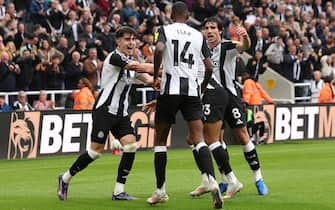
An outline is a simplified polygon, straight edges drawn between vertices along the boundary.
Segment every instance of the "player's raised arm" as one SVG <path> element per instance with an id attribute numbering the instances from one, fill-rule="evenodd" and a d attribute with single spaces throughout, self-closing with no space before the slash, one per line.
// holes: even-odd
<path id="1" fill-rule="evenodd" d="M 250 48 L 251 44 L 250 38 L 245 28 L 241 26 L 237 26 L 236 31 L 239 36 L 242 37 L 242 42 L 239 42 L 236 47 L 239 52 L 242 52 Z"/>

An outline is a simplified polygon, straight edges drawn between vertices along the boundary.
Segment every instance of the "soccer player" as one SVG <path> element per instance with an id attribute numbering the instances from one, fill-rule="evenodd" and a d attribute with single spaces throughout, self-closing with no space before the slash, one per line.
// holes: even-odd
<path id="1" fill-rule="evenodd" d="M 88 151 L 80 155 L 70 168 L 64 173 L 59 175 L 58 180 L 58 196 L 60 200 L 66 200 L 70 181 L 72 177 L 84 169 L 95 160 L 100 157 L 104 149 L 105 142 L 108 137 L 110 131 L 120 141 L 123 146 L 123 154 L 119 164 L 117 180 L 112 197 L 113 200 L 132 200 L 136 199 L 125 192 L 124 187 L 127 177 L 132 167 L 134 161 L 136 149 L 136 141 L 134 133 L 128 114 L 128 95 L 133 81 L 140 75 L 138 72 L 153 72 L 152 64 L 140 64 L 136 61 L 130 59 L 136 45 L 135 39 L 136 33 L 132 28 L 124 26 L 120 28 L 116 33 L 117 48 L 107 56 L 104 62 L 101 80 L 102 89 L 93 108 L 92 116 L 93 122 L 91 137 L 91 146 Z"/>
<path id="2" fill-rule="evenodd" d="M 235 25 L 238 36 L 242 38 L 242 42 L 237 42 L 225 40 L 223 41 L 221 36 L 222 34 L 222 23 L 217 17 L 212 17 L 207 19 L 204 23 L 205 28 L 204 33 L 209 47 L 213 52 L 212 57 L 213 63 L 219 66 L 213 73 L 223 86 L 226 88 L 228 96 L 228 101 L 227 108 L 225 112 L 225 119 L 233 130 L 237 138 L 243 146 L 244 155 L 251 169 L 252 169 L 255 182 L 259 195 L 264 195 L 268 194 L 268 190 L 264 182 L 260 167 L 260 164 L 255 146 L 250 140 L 246 125 L 246 112 L 244 103 L 237 93 L 238 91 L 235 82 L 236 60 L 237 55 L 250 47 L 250 39 L 245 29 L 239 25 Z M 223 143 L 224 150 L 227 146 Z"/>
<path id="3" fill-rule="evenodd" d="M 229 160 L 229 156 L 227 151 L 222 145 L 220 140 L 221 130 L 227 106 L 228 94 L 226 90 L 219 81 L 213 73 L 206 90 L 202 98 L 204 118 L 203 117 L 204 127 L 204 136 L 205 140 L 211 151 L 220 171 L 222 179 L 225 179 L 228 184 L 227 187 L 226 194 L 223 198 L 232 198 L 236 193 L 240 191 L 243 187 L 242 183 L 239 182 L 234 173 L 230 165 Z M 208 182 L 203 178 L 201 185 L 197 187 L 194 191 L 190 192 L 191 197 L 199 196 L 208 192 Z M 199 163 L 198 153 L 192 144 L 191 146 L 193 155 L 198 167 L 202 174 L 202 177 L 204 177 L 203 171 Z M 204 75 L 203 68 L 199 68 L 199 73 L 198 77 L 201 82 Z M 220 66 L 215 63 L 213 68 L 213 72 L 218 72 Z M 202 28 L 206 31 L 207 30 L 206 28 Z"/>
<path id="4" fill-rule="evenodd" d="M 157 101 L 157 109 L 155 117 L 155 125 L 156 135 L 154 151 L 154 160 L 157 190 L 147 200 L 148 204 L 153 204 L 165 202 L 169 199 L 165 189 L 165 181 L 167 158 L 167 151 L 166 142 L 172 123 L 175 123 L 175 116 L 178 110 L 181 110 L 182 114 L 188 125 L 190 142 L 194 145 L 199 154 L 199 162 L 209 184 L 209 189 L 212 195 L 213 208 L 222 208 L 223 203 L 217 183 L 214 176 L 214 171 L 209 149 L 203 139 L 203 125 L 201 120 L 203 116 L 201 102 L 199 94 L 199 86 L 197 80 L 197 73 L 200 60 L 203 60 L 205 67 L 205 77 L 201 87 L 202 92 L 205 90 L 212 73 L 212 63 L 210 59 L 210 52 L 203 36 L 200 32 L 184 24 L 188 18 L 188 10 L 186 4 L 182 2 L 175 2 L 172 7 L 172 12 L 171 16 L 174 22 L 173 24 L 159 28 L 157 36 L 157 43 L 154 55 L 154 88 L 161 91 Z M 163 70 L 161 83 L 158 77 L 159 67 L 163 62 Z"/>

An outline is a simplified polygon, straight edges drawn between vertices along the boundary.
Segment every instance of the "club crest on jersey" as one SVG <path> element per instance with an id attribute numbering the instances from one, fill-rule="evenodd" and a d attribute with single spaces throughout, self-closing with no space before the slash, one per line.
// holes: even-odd
<path id="1" fill-rule="evenodd" d="M 99 131 L 98 134 L 98 138 L 104 138 L 104 132 L 103 131 Z"/>

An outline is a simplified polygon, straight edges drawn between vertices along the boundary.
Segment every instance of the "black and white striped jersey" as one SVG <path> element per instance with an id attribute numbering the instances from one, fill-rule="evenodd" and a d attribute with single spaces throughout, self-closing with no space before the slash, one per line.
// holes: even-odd
<path id="1" fill-rule="evenodd" d="M 169 25 L 160 27 L 158 30 L 158 41 L 164 42 L 166 47 L 163 54 L 163 71 L 161 85 L 161 94 L 172 95 L 199 96 L 199 86 L 197 80 L 199 62 L 203 62 L 204 59 L 210 57 L 210 52 L 206 42 L 202 34 L 198 31 L 183 23 L 174 23 Z"/>
<path id="2" fill-rule="evenodd" d="M 207 89 L 215 89 L 219 87 L 223 87 L 219 80 L 216 78 L 215 74 L 212 74 L 211 79 L 210 78 L 209 82 L 207 86 Z M 205 67 L 202 61 L 201 63 L 200 61 L 199 65 L 198 74 L 198 78 L 199 86 L 200 86 L 204 79 L 205 71 Z M 214 71 L 215 65 L 214 63 L 213 71 Z"/>
<path id="3" fill-rule="evenodd" d="M 235 86 L 236 68 L 236 57 L 239 53 L 236 47 L 237 42 L 224 40 L 223 42 L 212 49 L 211 48 L 212 53 L 211 58 L 213 62 L 214 66 L 213 69 L 213 73 L 217 79 L 221 82 L 221 84 L 225 87 L 233 94 L 237 96 L 237 91 Z"/>
<path id="4" fill-rule="evenodd" d="M 137 72 L 125 69 L 125 67 L 131 60 L 126 56 L 119 51 L 115 50 L 108 55 L 105 60 L 103 64 L 102 74 L 101 79 L 101 85 L 102 89 L 96 102 L 94 109 L 98 109 L 99 107 L 106 106 L 111 114 L 122 117 L 128 115 L 128 97 L 131 85 L 135 79 L 136 73 Z"/>

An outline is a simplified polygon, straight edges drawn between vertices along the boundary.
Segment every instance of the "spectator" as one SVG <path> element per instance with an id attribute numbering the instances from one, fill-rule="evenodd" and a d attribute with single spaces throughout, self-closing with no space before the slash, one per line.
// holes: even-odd
<path id="1" fill-rule="evenodd" d="M 83 76 L 83 63 L 80 62 L 80 56 L 79 52 L 75 51 L 72 55 L 72 60 L 69 64 L 65 66 L 65 89 L 70 90 L 76 89 L 79 81 Z"/>
<path id="2" fill-rule="evenodd" d="M 59 51 L 55 48 L 50 46 L 50 42 L 47 40 L 42 40 L 42 44 L 41 48 L 38 51 L 38 55 L 40 58 L 42 63 L 45 64 L 51 64 L 51 59 L 56 56 L 60 59 L 60 62 L 62 62 L 64 58 L 64 55 Z"/>
<path id="3" fill-rule="evenodd" d="M 301 69 L 301 75 L 300 79 L 302 83 L 303 82 L 307 84 L 311 84 L 313 79 L 313 69 L 314 71 L 313 60 L 314 58 L 311 53 L 313 51 L 310 49 L 305 49 L 303 52 L 303 56 L 301 62 L 300 61 Z M 301 96 L 304 97 L 310 96 L 311 92 L 310 86 L 303 86 L 302 88 L 301 86 L 302 92 Z"/>
<path id="4" fill-rule="evenodd" d="M 0 112 L 9 112 L 13 110 L 11 106 L 8 105 L 5 101 L 5 97 L 2 95 L 0 95 Z"/>
<path id="5" fill-rule="evenodd" d="M 34 102 L 34 109 L 37 110 L 53 110 L 54 108 L 54 102 L 49 100 L 47 100 L 47 95 L 45 91 L 43 90 L 41 90 L 39 95 L 39 99 L 38 100 Z"/>
<path id="6" fill-rule="evenodd" d="M 157 8 L 155 0 L 149 0 L 149 5 L 145 11 L 145 16 L 149 19 L 155 24 L 157 24 L 162 21 L 159 20 L 160 16 L 160 11 L 158 7 Z"/>
<path id="7" fill-rule="evenodd" d="M 78 45 L 77 49 L 76 47 L 76 52 L 77 50 L 80 54 L 80 61 L 83 62 L 85 61 L 88 56 L 89 53 L 87 52 L 89 51 L 87 47 L 86 48 L 87 44 L 87 43 L 85 39 L 84 38 L 80 38 Z"/>
<path id="8" fill-rule="evenodd" d="M 0 0 L 0 21 L 1 21 L 5 20 L 6 12 L 6 6 L 4 4 L 4 0 Z"/>
<path id="9" fill-rule="evenodd" d="M 64 70 L 62 65 L 61 64 L 61 58 L 56 55 L 51 58 L 51 63 L 47 65 L 46 73 L 47 77 L 47 89 L 52 90 L 59 90 L 63 89 L 64 81 Z"/>
<path id="10" fill-rule="evenodd" d="M 91 2 L 91 0 L 76 0 L 75 4 L 77 5 L 77 9 L 82 12 L 84 10 L 88 8 L 89 8 L 89 6 Z"/>
<path id="11" fill-rule="evenodd" d="M 130 17 L 134 17 L 136 18 L 136 22 L 138 22 L 138 17 L 139 15 L 137 11 L 136 10 L 135 0 L 126 0 L 125 3 L 126 6 L 122 9 L 123 16 L 124 22 L 128 23 L 130 18 Z"/>
<path id="12" fill-rule="evenodd" d="M 88 49 L 89 48 L 95 47 L 97 43 L 96 42 L 96 35 L 94 31 L 93 33 L 93 28 L 92 24 L 88 24 L 85 26 L 85 30 L 82 36 L 82 39 L 83 37 L 86 41 Z M 101 46 L 101 43 L 100 44 Z"/>
<path id="13" fill-rule="evenodd" d="M 95 48 L 91 48 L 90 50 L 89 48 L 89 54 L 88 58 L 84 61 L 84 71 L 85 75 L 87 78 L 91 83 L 93 87 L 94 88 L 98 86 L 100 86 L 100 76 L 102 67 L 102 63 L 97 57 L 97 51 Z"/>
<path id="14" fill-rule="evenodd" d="M 292 45 L 289 49 L 289 54 L 284 55 L 283 67 L 282 68 L 281 74 L 287 79 L 291 81 L 297 82 L 300 80 L 301 70 L 300 62 L 302 58 L 301 54 L 300 52 L 298 57 L 297 54 L 297 50 L 295 45 Z"/>
<path id="15" fill-rule="evenodd" d="M 46 1 L 44 0 L 32 0 L 30 5 L 30 9 L 29 10 L 31 19 L 34 24 L 39 24 L 46 28 L 47 28 L 46 16 L 46 12 L 48 8 L 48 5 Z"/>
<path id="16" fill-rule="evenodd" d="M 12 61 L 15 62 L 17 61 L 17 59 L 19 56 L 17 52 L 16 47 L 13 41 L 8 41 L 6 45 L 6 47 L 8 51 L 11 55 L 12 57 Z"/>
<path id="17" fill-rule="evenodd" d="M 103 32 L 97 35 L 97 41 L 98 39 L 101 43 L 101 54 L 103 55 L 99 56 L 100 61 L 101 60 L 105 60 L 104 59 L 108 54 L 109 52 L 113 51 L 116 47 L 116 43 L 114 35 L 110 32 L 111 28 L 109 24 L 108 23 L 104 23 L 103 26 Z"/>
<path id="18" fill-rule="evenodd" d="M 311 84 L 311 101 L 312 103 L 316 103 L 318 102 L 319 94 L 320 96 L 320 91 L 323 87 L 324 86 L 324 82 L 321 78 L 321 72 L 318 70 L 317 70 L 313 72 L 313 79 L 314 79 Z"/>
<path id="19" fill-rule="evenodd" d="M 51 36 L 56 37 L 57 37 L 61 36 L 63 31 L 64 25 L 63 25 L 65 17 L 63 13 L 60 11 L 61 7 L 58 0 L 52 0 L 50 5 L 52 6 L 46 11 L 46 15 L 48 26 L 49 32 L 51 32 Z"/>
<path id="20" fill-rule="evenodd" d="M 330 54 L 332 55 L 326 55 L 322 56 L 320 60 L 321 64 L 321 73 L 322 77 L 324 77 L 328 76 L 332 74 L 335 75 L 335 54 Z"/>
<path id="21" fill-rule="evenodd" d="M 79 39 L 79 35 L 83 33 L 83 29 L 81 24 L 77 21 L 77 15 L 75 11 L 70 11 L 69 14 L 69 19 L 64 26 L 63 35 L 68 39 L 69 45 L 69 46 L 73 46 L 78 43 Z"/>
<path id="22" fill-rule="evenodd" d="M 36 66 L 40 63 L 40 59 L 36 56 L 34 52 L 32 54 L 29 49 L 25 49 L 23 52 L 23 55 L 17 59 L 17 62 L 21 70 L 21 72 L 17 77 L 17 88 L 21 90 L 28 91 L 33 80 L 33 78 L 35 71 Z"/>
<path id="23" fill-rule="evenodd" d="M 251 78 L 248 72 L 244 72 L 242 75 L 243 87 L 243 99 L 247 104 L 248 105 L 253 105 L 251 106 L 257 105 L 261 105 L 263 104 L 263 100 L 265 100 L 267 103 L 272 104 L 273 102 L 272 98 L 268 95 L 266 91 L 262 88 L 260 84 Z"/>
<path id="24" fill-rule="evenodd" d="M 76 110 L 92 110 L 95 102 L 95 98 L 93 92 L 92 84 L 90 82 L 87 78 L 83 78 L 79 80 L 78 85 L 79 91 L 74 97 L 74 102 L 73 109 Z"/>
<path id="25" fill-rule="evenodd" d="M 111 23 L 111 27 L 112 27 L 111 29 L 114 33 L 121 25 L 121 19 L 120 14 L 116 13 L 112 15 Z"/>
<path id="26" fill-rule="evenodd" d="M 10 51 L 9 51 L 5 45 L 3 37 L 0 35 L 0 58 L 1 58 L 3 53 L 6 53 L 8 57 L 8 60 L 11 61 L 12 61 L 12 55 Z"/>
<path id="27" fill-rule="evenodd" d="M 17 98 L 17 102 L 16 100 L 13 104 L 13 108 L 18 111 L 33 111 L 33 108 L 27 101 L 26 93 L 23 91 L 19 91 Z"/>
<path id="28" fill-rule="evenodd" d="M 17 32 L 14 37 L 14 42 L 17 49 L 19 49 L 21 46 L 23 42 L 23 41 L 27 35 L 27 33 L 25 31 L 25 26 L 23 22 L 19 23 L 18 22 L 17 31 Z"/>
<path id="29" fill-rule="evenodd" d="M 72 45 L 72 46 L 70 49 L 68 43 L 68 39 L 65 37 L 60 37 L 58 47 L 57 45 L 57 50 L 63 54 L 64 58 L 62 63 L 61 63 L 64 68 L 68 63 L 69 63 L 71 59 L 71 55 L 72 53 L 75 49 L 75 45 Z"/>
<path id="30" fill-rule="evenodd" d="M 260 74 L 263 74 L 268 66 L 268 64 L 264 58 L 263 59 L 263 55 L 262 50 L 256 50 L 255 55 L 255 56 L 249 59 L 247 64 L 247 68 L 248 72 L 252 79 L 256 81 L 257 83 Z"/>
<path id="31" fill-rule="evenodd" d="M 332 74 L 325 77 L 324 76 L 324 81 L 325 83 L 323 87 L 320 91 L 320 94 L 318 99 L 318 103 L 335 103 L 335 87 L 332 83 L 333 78 L 334 78 L 333 74 Z"/>
<path id="32" fill-rule="evenodd" d="M 86 8 L 82 10 L 80 18 L 80 23 L 82 28 L 85 29 L 86 25 L 91 24 L 91 25 L 93 24 L 93 20 L 89 10 L 89 8 Z"/>
<path id="33" fill-rule="evenodd" d="M 0 72 L 0 91 L 14 91 L 16 88 L 16 76 L 20 74 L 20 69 L 18 65 L 14 63 L 9 61 L 9 57 L 7 52 L 3 52 L 1 55 Z"/>

